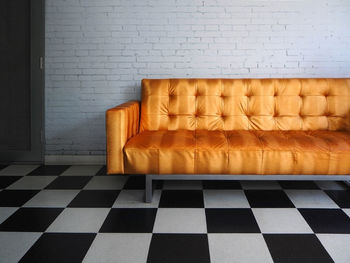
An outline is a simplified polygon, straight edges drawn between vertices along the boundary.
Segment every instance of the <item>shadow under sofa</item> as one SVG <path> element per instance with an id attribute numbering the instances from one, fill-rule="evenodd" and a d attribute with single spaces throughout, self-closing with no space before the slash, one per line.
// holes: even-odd
<path id="1" fill-rule="evenodd" d="M 152 180 L 324 180 L 345 181 L 350 180 L 350 79 L 143 79 L 142 84 L 142 95 L 141 102 L 131 101 L 107 110 L 106 115 L 107 149 L 107 174 L 146 174 L 145 202 L 152 202 Z"/>

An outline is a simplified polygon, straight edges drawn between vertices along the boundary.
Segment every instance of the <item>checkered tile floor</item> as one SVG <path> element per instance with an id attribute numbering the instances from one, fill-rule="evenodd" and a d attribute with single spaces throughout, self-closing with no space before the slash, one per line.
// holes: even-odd
<path id="1" fill-rule="evenodd" d="M 286 182 L 268 181 L 264 182 L 246 181 L 157 181 L 152 204 L 143 203 L 144 176 L 106 176 L 105 167 L 99 166 L 52 166 L 14 165 L 0 168 L 0 262 L 7 262 L 133 262 L 169 263 L 174 262 L 212 262 L 216 263 L 235 262 L 350 262 L 350 190 L 345 184 L 332 182 Z"/>

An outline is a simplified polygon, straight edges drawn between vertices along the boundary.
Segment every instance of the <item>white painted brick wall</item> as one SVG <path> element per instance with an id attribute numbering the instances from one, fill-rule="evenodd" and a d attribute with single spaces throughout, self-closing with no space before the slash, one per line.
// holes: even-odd
<path id="1" fill-rule="evenodd" d="M 46 0 L 46 154 L 85 155 L 97 155 L 104 154 L 105 146 L 104 114 L 106 109 L 131 99 L 140 99 L 140 80 L 144 78 L 199 77 L 251 78 L 272 77 L 350 77 L 350 0 L 257 1 L 215 0 Z"/>

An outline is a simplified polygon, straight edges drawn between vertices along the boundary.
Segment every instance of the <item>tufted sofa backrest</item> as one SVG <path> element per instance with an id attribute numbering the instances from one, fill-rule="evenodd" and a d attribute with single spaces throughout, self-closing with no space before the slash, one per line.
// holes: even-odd
<path id="1" fill-rule="evenodd" d="M 143 79 L 142 84 L 142 94 L 140 130 L 196 130 L 200 129 L 205 130 L 349 130 L 350 124 L 350 79 Z"/>

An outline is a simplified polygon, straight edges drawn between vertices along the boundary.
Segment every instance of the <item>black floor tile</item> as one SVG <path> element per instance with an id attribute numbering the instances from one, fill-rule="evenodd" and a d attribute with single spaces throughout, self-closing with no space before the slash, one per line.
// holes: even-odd
<path id="1" fill-rule="evenodd" d="M 88 250 L 96 235 L 97 234 L 91 233 L 44 233 L 23 257 L 19 262 L 34 262 L 38 263 L 42 262 L 59 263 L 64 262 L 68 263 L 73 262 L 83 262 L 84 257 Z"/>
<path id="2" fill-rule="evenodd" d="M 0 165 L 0 170 L 1 170 L 7 167 L 9 165 Z"/>
<path id="3" fill-rule="evenodd" d="M 163 190 L 161 196 L 159 207 L 164 208 L 203 208 L 204 206 L 203 195 L 203 191 L 201 190 Z"/>
<path id="4" fill-rule="evenodd" d="M 295 207 L 283 190 L 245 190 L 245 193 L 248 200 L 252 208 L 291 208 Z"/>
<path id="5" fill-rule="evenodd" d="M 48 189 L 83 189 L 86 184 L 90 181 L 92 177 L 88 176 L 61 176 L 59 177 L 58 177 L 45 188 Z"/>
<path id="6" fill-rule="evenodd" d="M 350 234 L 350 218 L 340 209 L 298 209 L 304 218 L 315 233 L 327 233 Z"/>
<path id="7" fill-rule="evenodd" d="M 319 187 L 312 181 L 279 181 L 279 183 L 283 189 L 319 189 Z"/>
<path id="8" fill-rule="evenodd" d="M 130 233 L 152 233 L 154 223 L 156 215 L 157 209 L 143 209 L 139 208 L 133 209 L 126 208 L 118 209 L 113 208 L 109 213 L 102 226 L 99 232 L 109 233 L 107 232 Z"/>
<path id="9" fill-rule="evenodd" d="M 203 234 L 153 234 L 148 255 L 147 263 L 180 263 L 191 263 L 196 262 L 205 263 L 209 263 L 210 261 L 208 242 L 207 235 Z"/>
<path id="10" fill-rule="evenodd" d="M 96 176 L 106 176 L 107 174 L 107 170 L 106 166 L 103 166 L 96 174 Z"/>
<path id="11" fill-rule="evenodd" d="M 143 175 L 138 176 L 132 175 L 134 176 L 129 176 L 129 177 L 123 188 L 123 189 L 132 190 L 141 190 L 145 189 L 145 176 Z M 163 181 L 157 180 L 153 180 L 153 189 L 162 189 L 163 183 Z"/>
<path id="12" fill-rule="evenodd" d="M 202 185 L 203 183 L 203 189 L 242 189 L 242 187 L 239 181 L 229 180 L 203 180 Z"/>
<path id="13" fill-rule="evenodd" d="M 328 190 L 330 191 L 325 191 L 328 195 L 339 207 L 344 208 L 350 208 L 350 190 Z"/>
<path id="14" fill-rule="evenodd" d="M 29 176 L 34 175 L 38 176 L 39 175 L 49 175 L 56 176 L 61 174 L 67 169 L 71 166 L 68 165 L 42 165 L 34 170 L 28 174 Z"/>
<path id="15" fill-rule="evenodd" d="M 20 208 L 0 225 L 0 231 L 5 231 L 26 232 L 44 232 L 61 212 L 62 212 L 63 208 Z"/>
<path id="16" fill-rule="evenodd" d="M 145 176 L 130 176 L 126 182 L 123 188 L 124 189 L 134 190 L 139 189 L 145 189 Z"/>
<path id="17" fill-rule="evenodd" d="M 101 207 L 105 208 L 112 207 L 120 191 L 116 190 L 83 190 L 78 193 L 78 194 L 71 202 L 68 206 L 69 207 Z"/>
<path id="18" fill-rule="evenodd" d="M 208 233 L 260 233 L 260 229 L 252 212 L 251 209 L 240 208 L 238 209 L 218 209 L 206 209 L 206 215 L 207 227 Z"/>
<path id="19" fill-rule="evenodd" d="M 0 192 L 0 206 L 5 207 L 19 207 L 26 203 L 29 200 L 39 192 L 39 190 L 4 190 Z"/>
<path id="20" fill-rule="evenodd" d="M 0 176 L 0 189 L 2 189 L 6 188 L 21 178 L 23 177 L 20 176 Z"/>
<path id="21" fill-rule="evenodd" d="M 332 258 L 329 255 L 315 235 L 311 234 L 264 234 L 264 238 L 266 242 L 272 257 L 275 263 L 296 263 L 294 262 L 303 263 L 303 262 L 308 263 L 312 262 L 323 263 L 333 262 Z"/>

